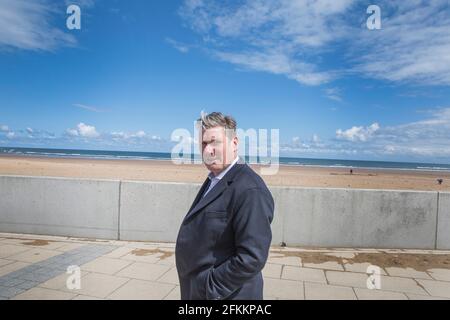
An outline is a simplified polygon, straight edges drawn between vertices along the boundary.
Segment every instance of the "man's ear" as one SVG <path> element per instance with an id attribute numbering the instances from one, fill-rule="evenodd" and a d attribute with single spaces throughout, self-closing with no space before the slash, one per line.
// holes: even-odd
<path id="1" fill-rule="evenodd" d="M 236 147 L 235 151 L 237 152 L 238 150 L 238 146 L 239 140 L 237 135 L 235 135 L 232 142 L 235 147 Z"/>

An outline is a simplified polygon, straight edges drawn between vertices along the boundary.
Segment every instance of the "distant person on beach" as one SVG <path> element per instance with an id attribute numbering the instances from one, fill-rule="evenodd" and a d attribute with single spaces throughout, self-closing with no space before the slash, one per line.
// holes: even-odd
<path id="1" fill-rule="evenodd" d="M 176 265 L 180 282 L 181 299 L 197 300 L 248 299 L 263 300 L 263 278 L 261 272 L 267 260 L 272 237 L 271 228 L 274 212 L 274 201 L 270 192 L 263 181 L 238 155 L 238 138 L 236 134 L 236 123 L 233 118 L 217 112 L 202 115 L 198 122 L 201 126 L 201 135 L 200 139 L 203 163 L 210 172 L 199 191 L 179 230 L 175 251 Z"/>

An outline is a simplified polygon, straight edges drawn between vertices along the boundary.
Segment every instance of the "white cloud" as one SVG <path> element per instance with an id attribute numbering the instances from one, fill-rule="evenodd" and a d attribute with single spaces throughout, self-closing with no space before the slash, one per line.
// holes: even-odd
<path id="1" fill-rule="evenodd" d="M 450 108 L 441 108 L 429 112 L 429 118 L 423 120 L 400 125 L 381 128 L 376 140 L 379 146 L 384 145 L 390 146 L 387 151 L 403 153 L 407 152 L 414 154 L 428 156 L 435 156 L 440 155 L 445 156 L 450 156 Z"/>
<path id="2" fill-rule="evenodd" d="M 96 112 L 103 112 L 108 111 L 110 110 L 102 109 L 97 107 L 89 106 L 82 104 L 77 103 L 72 105 L 75 106 L 75 107 L 91 111 Z"/>
<path id="3" fill-rule="evenodd" d="M 95 5 L 95 1 L 93 0 L 65 0 L 66 7 L 67 6 L 74 4 L 80 6 L 80 9 L 89 8 L 94 6 Z"/>
<path id="4" fill-rule="evenodd" d="M 78 136 L 78 130 L 74 129 L 67 129 L 66 132 L 69 136 Z"/>
<path id="5" fill-rule="evenodd" d="M 173 147 L 171 142 L 157 135 L 151 135 L 143 130 L 138 130 L 134 132 L 113 131 L 111 132 L 98 132 L 94 126 L 81 122 L 74 128 L 68 128 L 62 134 L 58 135 L 48 131 L 29 127 L 13 131 L 9 130 L 4 132 L 0 130 L 0 140 L 5 144 L 15 144 L 11 146 L 36 147 L 50 147 L 58 148 L 70 146 L 77 148 L 97 148 L 102 149 L 106 147 L 110 148 L 114 148 L 139 151 L 146 151 L 150 150 L 162 152 L 166 152 Z"/>
<path id="6" fill-rule="evenodd" d="M 136 132 L 133 136 L 140 138 L 145 137 L 146 135 L 146 134 L 143 130 L 139 130 L 141 131 Z"/>
<path id="7" fill-rule="evenodd" d="M 368 126 L 354 126 L 346 130 L 338 129 L 335 138 L 319 139 L 315 134 L 310 142 L 301 142 L 299 137 L 294 137 L 291 143 L 281 145 L 280 151 L 292 153 L 296 156 L 337 157 L 345 157 L 354 159 L 383 160 L 391 160 L 445 163 L 450 162 L 450 107 L 429 109 L 422 120 L 390 126 L 382 126 L 376 122 Z"/>
<path id="8" fill-rule="evenodd" d="M 312 141 L 317 144 L 320 143 L 320 139 L 318 135 L 316 134 L 314 134 L 312 138 Z"/>
<path id="9" fill-rule="evenodd" d="M 77 126 L 77 128 L 73 129 L 67 129 L 66 132 L 69 136 L 77 137 L 92 138 L 97 138 L 101 135 L 95 130 L 97 129 L 93 126 L 88 125 L 81 122 Z"/>
<path id="10" fill-rule="evenodd" d="M 343 139 L 351 141 L 366 141 L 372 137 L 372 136 L 380 127 L 378 123 L 373 123 L 373 124 L 367 127 L 358 126 L 353 126 L 352 128 L 345 130 L 338 129 L 336 132 L 336 137 L 340 139 Z"/>
<path id="11" fill-rule="evenodd" d="M 0 137 L 4 136 L 5 137 L 12 139 L 14 138 L 15 142 L 24 141 L 34 142 L 35 141 L 44 141 L 48 139 L 55 139 L 55 134 L 50 132 L 46 130 L 41 130 L 28 127 L 24 129 L 11 130 L 8 126 L 0 126 Z"/>
<path id="12" fill-rule="evenodd" d="M 158 135 L 151 135 L 143 130 L 139 130 L 135 132 L 130 132 L 116 131 L 108 133 L 103 133 L 100 138 L 102 142 L 112 145 L 113 142 L 116 145 L 120 145 L 130 147 L 139 147 L 139 146 L 147 148 L 152 147 L 159 149 L 168 142 L 164 139 L 163 139 Z"/>
<path id="13" fill-rule="evenodd" d="M 285 147 L 289 146 L 289 147 L 302 149 L 305 150 L 309 150 L 314 148 L 321 147 L 323 146 L 319 137 L 317 134 L 313 134 L 312 138 L 310 140 L 302 141 L 300 137 L 296 136 L 292 138 L 292 144 L 290 145 L 285 145 Z"/>
<path id="14" fill-rule="evenodd" d="M 264 52 L 251 52 L 253 51 L 239 53 L 235 53 L 219 51 L 215 51 L 214 55 L 220 59 L 255 71 L 263 71 L 275 74 L 284 75 L 290 79 L 294 80 L 306 85 L 317 85 L 328 82 L 332 79 L 333 75 L 330 73 L 316 71 L 314 65 L 304 62 L 300 62 L 292 60 L 289 54 L 279 49 L 275 49 Z"/>
<path id="15" fill-rule="evenodd" d="M 316 47 L 332 41 L 341 31 L 341 25 L 329 23 L 340 21 L 343 17 L 339 16 L 347 11 L 352 5 L 355 0 L 343 0 L 339 1 L 329 0 L 305 1 L 279 0 L 272 1 L 260 0 L 244 1 L 228 4 L 218 1 L 187 0 L 180 10 L 180 14 L 191 26 L 195 30 L 203 34 L 217 35 L 234 39 L 244 38 L 253 44 L 270 45 L 276 44 L 280 37 L 285 37 L 287 44 Z M 265 28 L 266 32 L 259 32 Z"/>
<path id="16" fill-rule="evenodd" d="M 125 137 L 125 133 L 123 132 L 111 132 L 111 136 L 116 139 L 121 139 Z"/>
<path id="17" fill-rule="evenodd" d="M 352 47 L 360 47 L 356 52 L 354 59 L 357 63 L 354 70 L 370 77 L 387 80 L 394 82 L 404 82 L 428 85 L 450 85 L 450 13 L 448 0 L 437 0 L 431 1 L 417 0 L 415 1 L 384 1 L 378 4 L 382 10 L 382 29 L 374 31 L 360 33 Z M 363 51 L 361 55 L 361 47 Z"/>
<path id="18" fill-rule="evenodd" d="M 46 130 L 34 129 L 29 127 L 25 129 L 27 130 L 19 130 L 22 136 L 25 135 L 29 138 L 36 140 L 54 139 L 56 138 L 55 134 Z"/>
<path id="19" fill-rule="evenodd" d="M 341 91 L 340 89 L 335 87 L 336 88 L 327 88 L 324 90 L 326 97 L 330 99 L 335 101 L 342 102 Z"/>
<path id="20" fill-rule="evenodd" d="M 297 148 L 301 146 L 301 141 L 300 137 L 296 136 L 292 138 L 292 146 L 295 148 Z"/>
<path id="21" fill-rule="evenodd" d="M 348 149 L 352 148 L 357 150 L 361 154 L 365 153 L 380 156 L 389 155 L 409 157 L 444 159 L 440 161 L 450 161 L 450 107 L 429 110 L 425 119 L 419 121 L 384 127 L 375 123 L 368 127 L 359 126 L 355 126 L 347 130 L 336 130 L 336 137 L 338 139 L 327 146 L 337 143 L 337 148 Z"/>
<path id="22" fill-rule="evenodd" d="M 165 41 L 173 47 L 179 51 L 183 53 L 187 53 L 190 49 L 190 47 L 189 46 L 177 41 L 170 38 L 166 38 Z"/>
<path id="23" fill-rule="evenodd" d="M 72 46 L 76 44 L 76 40 L 74 36 L 63 30 L 63 27 L 58 28 L 51 25 L 50 20 L 53 15 L 63 15 L 65 12 L 65 8 L 45 0 L 28 1 L 24 0 L 2 0 L 0 3 L 0 48 L 8 49 L 12 48 L 16 49 L 35 50 L 51 51 L 61 46 Z"/>
<path id="24" fill-rule="evenodd" d="M 121 131 L 119 132 L 112 132 L 109 134 L 115 141 L 121 140 L 140 139 L 147 138 L 148 136 L 146 132 L 142 130 L 140 130 L 134 133 L 126 133 Z"/>
<path id="25" fill-rule="evenodd" d="M 201 36 L 205 47 L 214 57 L 247 69 L 282 75 L 306 85 L 321 85 L 339 77 L 356 75 L 402 83 L 405 82 L 424 85 L 450 85 L 450 11 L 448 7 L 448 0 L 435 0 L 395 1 L 381 0 L 376 3 L 381 9 L 382 30 L 368 30 L 365 21 L 368 17 L 366 10 L 370 3 L 351 0 L 328 0 L 306 1 L 278 0 L 244 0 L 237 2 L 186 0 L 178 12 L 186 24 Z M 340 101 L 340 95 L 332 92 L 326 94 L 331 99 Z M 341 62 L 339 67 L 331 67 L 336 61 Z"/>
<path id="26" fill-rule="evenodd" d="M 344 13 L 352 6 L 353 0 L 333 1 L 329 0 L 309 1 L 298 1 L 284 0 L 270 1 L 254 0 L 226 5 L 222 2 L 191 0 L 185 2 L 180 10 L 180 14 L 190 27 L 204 37 L 205 44 L 211 46 L 213 54 L 220 59 L 253 70 L 282 74 L 305 85 L 317 85 L 328 82 L 334 77 L 336 72 L 332 70 L 322 71 L 314 61 L 317 54 L 317 50 L 345 34 Z"/>
<path id="27" fill-rule="evenodd" d="M 83 123 L 79 123 L 78 126 L 77 125 L 79 135 L 83 137 L 94 138 L 98 137 L 99 135 L 94 126 L 87 125 Z"/>

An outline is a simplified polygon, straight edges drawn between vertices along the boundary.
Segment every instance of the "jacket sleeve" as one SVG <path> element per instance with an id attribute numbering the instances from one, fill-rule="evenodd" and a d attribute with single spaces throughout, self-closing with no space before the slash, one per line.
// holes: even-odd
<path id="1" fill-rule="evenodd" d="M 247 189 L 239 198 L 236 205 L 232 222 L 234 233 L 234 238 L 236 250 L 235 254 L 223 263 L 217 267 L 206 270 L 199 274 L 198 284 L 205 287 L 205 291 L 201 290 L 205 295 L 207 299 L 225 299 L 242 286 L 247 281 L 259 273 L 264 266 L 267 260 L 272 238 L 271 228 L 270 225 L 273 219 L 274 205 L 273 199 L 269 191 L 258 188 Z"/>

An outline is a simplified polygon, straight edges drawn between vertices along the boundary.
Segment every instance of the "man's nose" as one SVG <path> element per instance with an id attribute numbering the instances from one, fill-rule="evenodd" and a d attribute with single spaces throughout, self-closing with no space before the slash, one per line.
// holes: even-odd
<path id="1" fill-rule="evenodd" d="M 213 146 L 207 145 L 205 148 L 205 152 L 212 156 L 216 155 L 215 154 L 215 148 Z"/>

